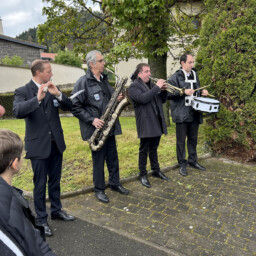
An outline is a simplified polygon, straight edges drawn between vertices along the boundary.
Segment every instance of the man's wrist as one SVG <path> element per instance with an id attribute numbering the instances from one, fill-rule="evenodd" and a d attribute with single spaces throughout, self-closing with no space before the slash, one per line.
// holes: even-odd
<path id="1" fill-rule="evenodd" d="M 54 96 L 58 99 L 57 100 L 61 101 L 62 99 L 62 94 L 59 90 L 59 94 Z"/>
<path id="2" fill-rule="evenodd" d="M 61 92 L 59 90 L 58 93 L 54 96 L 56 97 L 60 97 L 61 96 Z"/>
<path id="3" fill-rule="evenodd" d="M 40 105 L 41 103 L 41 98 L 40 100 L 38 96 L 37 99 L 37 100 Z"/>

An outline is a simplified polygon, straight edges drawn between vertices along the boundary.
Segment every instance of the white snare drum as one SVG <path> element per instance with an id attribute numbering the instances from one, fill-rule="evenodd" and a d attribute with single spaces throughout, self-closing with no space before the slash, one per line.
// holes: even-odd
<path id="1" fill-rule="evenodd" d="M 219 111 L 219 107 L 220 103 L 218 100 L 208 98 L 200 97 L 194 97 L 191 105 L 194 110 L 209 113 L 214 113 Z"/>

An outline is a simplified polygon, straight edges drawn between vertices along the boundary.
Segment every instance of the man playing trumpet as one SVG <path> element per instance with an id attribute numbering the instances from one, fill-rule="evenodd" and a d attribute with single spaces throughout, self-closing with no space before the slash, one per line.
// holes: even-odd
<path id="1" fill-rule="evenodd" d="M 182 96 L 178 91 L 170 94 L 169 99 L 170 97 L 171 113 L 173 122 L 176 123 L 176 148 L 178 164 L 180 165 L 180 174 L 185 177 L 187 173 L 186 167 L 188 163 L 190 167 L 201 170 L 206 170 L 206 168 L 200 165 L 197 161 L 198 160 L 196 146 L 197 148 L 198 130 L 199 126 L 203 121 L 202 113 L 195 111 L 192 106 L 186 103 L 191 102 L 191 97 L 195 94 L 200 94 L 200 86 L 199 79 L 196 73 L 193 68 L 194 66 L 194 57 L 190 54 L 183 54 L 180 58 L 181 69 L 177 70 L 168 80 L 168 83 L 180 88 L 184 88 L 184 93 Z M 185 142 L 187 136 L 188 161 L 186 159 L 185 160 L 186 155 Z M 202 96 L 208 96 L 208 91 L 204 89 L 201 93 Z"/>
<path id="2" fill-rule="evenodd" d="M 170 180 L 160 170 L 157 150 L 160 140 L 162 134 L 167 134 L 167 130 L 162 105 L 166 100 L 167 97 L 166 84 L 165 80 L 159 79 L 155 85 L 150 79 L 151 74 L 149 65 L 141 62 L 136 68 L 136 70 L 131 78 L 133 82 L 130 87 L 128 93 L 134 107 L 136 120 L 137 132 L 140 139 L 139 158 L 139 169 L 140 171 L 139 178 L 143 186 L 150 187 L 152 186 L 147 178 L 147 172 L 146 168 L 147 162 L 147 157 L 149 154 L 149 158 L 154 177 L 160 178 L 164 180 Z"/>

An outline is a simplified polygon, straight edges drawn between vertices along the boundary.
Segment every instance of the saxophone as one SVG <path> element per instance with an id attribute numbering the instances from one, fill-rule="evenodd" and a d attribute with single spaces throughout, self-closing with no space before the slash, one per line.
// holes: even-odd
<path id="1" fill-rule="evenodd" d="M 102 115 L 100 119 L 104 121 L 104 124 L 102 128 L 97 128 L 94 132 L 91 137 L 88 141 L 90 148 L 93 151 L 97 151 L 101 149 L 105 143 L 107 138 L 108 138 L 109 134 L 115 123 L 125 106 L 129 105 L 130 103 L 127 95 L 126 93 L 126 97 L 119 102 L 118 99 L 119 94 L 124 92 L 124 88 L 126 83 L 127 83 L 128 78 L 127 77 L 123 77 L 120 81 L 118 80 L 116 84 L 116 88 L 109 102 L 106 107 L 104 114 Z"/>

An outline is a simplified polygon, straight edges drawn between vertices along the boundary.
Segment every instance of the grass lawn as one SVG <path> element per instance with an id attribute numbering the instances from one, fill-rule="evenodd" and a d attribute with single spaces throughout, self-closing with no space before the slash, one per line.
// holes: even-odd
<path id="1" fill-rule="evenodd" d="M 61 120 L 67 148 L 64 154 L 61 185 L 61 192 L 74 191 L 78 189 L 93 185 L 92 178 L 92 165 L 91 152 L 87 142 L 82 141 L 79 126 L 78 119 L 74 117 L 61 117 Z M 123 135 L 116 136 L 119 157 L 120 173 L 121 178 L 123 178 L 138 174 L 138 160 L 139 140 L 137 137 L 136 126 L 134 117 L 120 117 Z M 158 151 L 160 167 L 165 167 L 176 163 L 176 153 L 175 124 L 171 124 L 171 127 L 168 128 L 168 136 L 162 136 Z M 33 191 L 33 174 L 29 160 L 24 159 L 22 168 L 19 174 L 14 177 L 13 185 L 28 191 Z M 8 129 L 18 134 L 23 140 L 25 133 L 25 124 L 24 120 L 14 119 L 2 119 L 0 122 L 0 128 Z M 204 148 L 203 129 L 201 124 L 199 133 L 198 150 L 198 155 L 205 153 Z M 108 173 L 105 167 L 106 182 L 108 178 Z M 148 165 L 148 170 L 150 169 L 150 165 Z"/>

